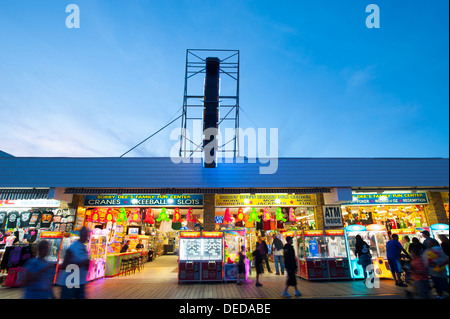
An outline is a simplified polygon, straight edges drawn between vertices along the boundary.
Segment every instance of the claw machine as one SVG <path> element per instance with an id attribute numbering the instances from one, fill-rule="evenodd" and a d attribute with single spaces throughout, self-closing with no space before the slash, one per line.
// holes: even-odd
<path id="1" fill-rule="evenodd" d="M 431 236 L 437 240 L 438 240 L 439 243 L 441 243 L 441 238 L 440 240 L 439 235 L 443 235 L 449 238 L 449 225 L 447 224 L 434 224 L 430 226 L 430 230 Z"/>
<path id="2" fill-rule="evenodd" d="M 347 256 L 347 251 L 345 242 L 344 229 L 330 229 L 325 231 L 325 241 L 327 246 L 328 254 L 328 259 L 329 279 L 351 279 L 350 268 Z"/>
<path id="3" fill-rule="evenodd" d="M 42 231 L 40 234 L 40 240 L 45 240 L 49 242 L 49 252 L 45 260 L 54 265 L 54 273 L 55 271 L 53 283 L 55 283 L 58 272 L 59 263 L 62 247 L 63 242 L 64 234 L 63 232 L 55 231 Z"/>
<path id="4" fill-rule="evenodd" d="M 202 237 L 201 240 L 202 260 L 201 265 L 201 281 L 222 281 L 223 277 L 223 232 L 219 231 L 203 231 L 201 234 Z"/>
<path id="5" fill-rule="evenodd" d="M 322 280 L 329 279 L 329 272 L 327 259 L 328 255 L 328 251 L 323 230 L 304 230 L 300 233 L 299 240 L 299 276 L 308 280 Z"/>
<path id="6" fill-rule="evenodd" d="M 178 267 L 178 283 L 183 282 L 193 282 L 201 280 L 200 275 L 202 259 L 201 242 L 201 231 L 181 231 L 180 233 Z"/>
<path id="7" fill-rule="evenodd" d="M 372 255 L 375 273 L 376 276 L 380 278 L 393 278 L 390 269 L 387 258 L 386 249 L 386 244 L 389 239 L 387 232 L 384 226 L 377 224 L 372 224 L 365 226 L 368 233 L 368 237 L 370 241 L 370 246 L 374 245 L 376 248 L 376 255 Z"/>
<path id="8" fill-rule="evenodd" d="M 91 232 L 88 245 L 88 254 L 90 261 L 88 273 L 86 279 L 89 281 L 104 277 L 105 275 L 107 248 L 108 237 L 109 229 L 104 229 L 94 228 Z"/>
<path id="9" fill-rule="evenodd" d="M 247 251 L 246 240 L 246 228 L 238 229 L 224 230 L 224 253 L 223 257 L 224 265 L 224 281 L 237 281 L 238 269 L 238 254 L 242 245 L 246 246 L 245 247 L 245 252 Z M 249 261 L 250 260 L 246 259 L 246 269 L 245 280 L 247 280 L 249 271 Z"/>

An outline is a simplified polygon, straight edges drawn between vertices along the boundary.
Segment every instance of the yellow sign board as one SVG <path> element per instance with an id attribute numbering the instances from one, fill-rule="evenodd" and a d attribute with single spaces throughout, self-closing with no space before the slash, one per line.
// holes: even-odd
<path id="1" fill-rule="evenodd" d="M 233 207 L 244 206 L 264 206 L 316 206 L 316 196 L 313 194 L 256 194 L 252 195 L 248 194 L 237 194 L 239 195 L 231 194 L 229 195 L 221 194 L 215 196 L 215 207 L 228 207 L 235 206 Z"/>

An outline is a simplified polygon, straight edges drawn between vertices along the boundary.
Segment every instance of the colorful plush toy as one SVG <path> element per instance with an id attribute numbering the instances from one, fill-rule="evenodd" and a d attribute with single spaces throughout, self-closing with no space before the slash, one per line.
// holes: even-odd
<path id="1" fill-rule="evenodd" d="M 163 220 L 166 221 L 170 221 L 170 219 L 167 214 L 166 210 L 167 209 L 163 207 L 161 210 L 161 211 L 157 219 L 155 220 L 158 221 L 158 222 Z"/>
<path id="2" fill-rule="evenodd" d="M 269 211 L 269 209 L 267 206 L 264 210 L 264 213 L 263 220 L 267 222 L 268 221 L 272 221 L 274 220 Z"/>
<path id="3" fill-rule="evenodd" d="M 285 220 L 284 215 L 282 212 L 281 208 L 279 207 L 278 206 L 276 214 L 276 218 L 279 222 L 280 221 L 286 222 L 286 218 Z"/>
<path id="4" fill-rule="evenodd" d="M 91 215 L 91 221 L 94 222 L 99 222 L 100 220 L 100 216 L 98 208 L 94 208 L 94 209 Z"/>
<path id="5" fill-rule="evenodd" d="M 238 210 L 237 217 L 236 215 L 236 220 L 237 222 L 242 221 L 244 221 L 245 217 L 244 213 L 242 208 L 240 207 Z"/>
<path id="6" fill-rule="evenodd" d="M 289 221 L 292 222 L 296 221 L 296 217 L 294 213 L 294 209 L 291 207 L 289 210 Z"/>
<path id="7" fill-rule="evenodd" d="M 126 222 L 127 218 L 126 210 L 123 208 L 121 208 L 120 211 L 117 221 L 118 222 Z"/>
<path id="8" fill-rule="evenodd" d="M 187 221 L 190 222 L 197 223 L 198 221 L 194 214 L 193 215 L 192 208 L 189 208 L 188 211 L 187 217 Z"/>
<path id="9" fill-rule="evenodd" d="M 255 208 L 253 208 L 251 209 L 250 218 L 247 220 L 250 222 L 255 221 L 260 222 L 260 218 L 259 218 Z"/>
<path id="10" fill-rule="evenodd" d="M 106 214 L 105 218 L 107 222 L 111 222 L 114 223 L 116 221 L 115 218 L 112 207 L 107 210 L 107 214 Z"/>
<path id="11" fill-rule="evenodd" d="M 128 222 L 139 222 L 141 221 L 141 217 L 139 208 L 136 208 L 135 211 L 128 216 Z"/>
<path id="12" fill-rule="evenodd" d="M 230 208 L 226 208 L 224 216 L 224 224 L 228 224 L 232 222 L 233 220 L 230 214 L 229 209 Z"/>
<path id="13" fill-rule="evenodd" d="M 154 218 L 154 213 L 151 208 L 147 208 L 146 210 L 145 208 L 145 217 L 144 222 L 149 224 L 153 224 L 155 223 Z"/>
<path id="14" fill-rule="evenodd" d="M 179 208 L 175 208 L 172 221 L 173 223 L 180 222 L 180 223 L 184 220 L 182 220 Z"/>

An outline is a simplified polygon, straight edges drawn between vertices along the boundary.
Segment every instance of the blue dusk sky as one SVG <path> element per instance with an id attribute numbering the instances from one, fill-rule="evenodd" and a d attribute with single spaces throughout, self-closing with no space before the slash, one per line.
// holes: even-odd
<path id="1" fill-rule="evenodd" d="M 0 150 L 16 156 L 73 156 L 78 157 L 119 156 L 180 115 L 183 102 L 186 49 L 227 49 L 240 51 L 240 124 L 242 128 L 278 128 L 278 141 L 270 140 L 279 157 L 449 157 L 449 1 L 381 0 L 241 1 L 153 0 L 116 1 L 112 0 L 0 0 Z M 179 120 L 125 156 L 168 156 L 177 141 L 170 140 L 170 131 L 181 128 Z M 80 28 L 66 28 L 66 5 L 77 4 L 80 11 Z M 380 9 L 380 28 L 368 28 L 366 7 L 374 2 Z"/>

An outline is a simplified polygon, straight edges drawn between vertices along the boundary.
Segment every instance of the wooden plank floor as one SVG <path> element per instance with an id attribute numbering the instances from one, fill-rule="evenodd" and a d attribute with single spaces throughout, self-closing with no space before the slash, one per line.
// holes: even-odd
<path id="1" fill-rule="evenodd" d="M 188 283 L 178 284 L 177 277 L 177 256 L 161 256 L 154 261 L 145 264 L 145 268 L 140 272 L 127 276 L 100 279 L 88 284 L 86 289 L 87 297 L 91 299 L 224 299 L 281 298 L 281 294 L 285 287 L 286 277 L 268 273 L 262 274 L 260 280 L 262 287 L 255 287 L 255 271 L 249 278 L 247 283 L 239 286 L 234 282 L 224 283 Z M 367 288 L 362 281 L 321 281 L 311 282 L 298 278 L 298 286 L 303 295 L 301 299 L 320 298 L 405 298 L 405 289 L 394 285 L 394 281 L 390 279 L 380 279 L 380 288 Z M 23 289 L 0 287 L 0 299 L 20 299 L 23 295 Z M 55 295 L 59 297 L 59 289 L 55 287 Z M 292 286 L 289 293 L 293 294 Z"/>

